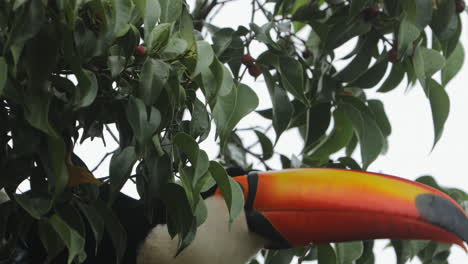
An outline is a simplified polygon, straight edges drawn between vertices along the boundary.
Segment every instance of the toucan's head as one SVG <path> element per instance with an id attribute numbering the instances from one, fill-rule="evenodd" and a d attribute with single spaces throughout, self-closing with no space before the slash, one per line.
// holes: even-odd
<path id="1" fill-rule="evenodd" d="M 311 243 L 324 243 L 383 238 L 429 240 L 457 244 L 464 248 L 463 241 L 468 242 L 468 219 L 462 208 L 452 199 L 442 192 L 423 184 L 388 175 L 338 169 L 317 169 L 295 169 L 271 172 L 252 172 L 247 175 L 233 178 L 242 186 L 245 198 L 245 213 L 249 230 L 262 236 L 268 240 L 267 248 L 284 248 L 307 245 Z M 215 195 L 223 195 L 218 190 Z"/>

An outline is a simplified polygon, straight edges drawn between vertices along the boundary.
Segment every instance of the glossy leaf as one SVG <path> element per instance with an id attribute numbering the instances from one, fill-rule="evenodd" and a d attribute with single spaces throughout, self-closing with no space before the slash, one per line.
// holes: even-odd
<path id="1" fill-rule="evenodd" d="M 8 67 L 8 66 L 4 57 L 0 57 L 0 97 L 3 93 L 3 91 L 6 84 L 7 79 Z"/>
<path id="2" fill-rule="evenodd" d="M 405 73 L 405 68 L 402 66 L 404 65 L 394 64 L 387 78 L 381 86 L 378 91 L 383 93 L 391 91 L 397 87 L 402 81 L 404 79 Z"/>
<path id="3" fill-rule="evenodd" d="M 219 97 L 216 105 L 213 111 L 213 115 L 217 128 L 217 134 L 221 140 L 221 145 L 224 149 L 227 138 L 237 123 L 245 116 L 256 109 L 258 105 L 258 98 L 254 91 L 248 86 L 240 83 L 239 85 L 235 86 L 228 95 Z"/>
<path id="4" fill-rule="evenodd" d="M 161 9 L 161 14 L 160 19 L 161 23 L 168 23 L 176 21 L 181 15 L 184 2 L 181 0 L 159 0 L 160 5 Z"/>
<path id="5" fill-rule="evenodd" d="M 218 163 L 210 160 L 210 165 L 209 169 L 212 176 L 215 180 L 223 195 L 228 209 L 230 214 L 230 224 L 234 221 L 244 208 L 244 197 L 243 192 L 239 186 L 240 185 L 229 176 L 227 174 L 223 167 Z"/>
<path id="6" fill-rule="evenodd" d="M 148 58 L 144 63 L 142 67 L 142 71 L 140 77 L 140 81 L 138 93 L 139 97 L 145 102 L 145 105 L 149 106 L 153 105 L 158 98 L 163 88 L 166 84 L 169 78 L 169 74 L 171 69 L 169 65 L 161 61 L 156 59 Z"/>
<path id="7" fill-rule="evenodd" d="M 319 244 L 321 245 L 317 245 L 317 250 L 318 264 L 336 264 L 337 262 L 337 257 L 335 252 L 333 248 L 330 244 Z"/>
<path id="8" fill-rule="evenodd" d="M 439 140 L 442 135 L 444 128 L 446 120 L 447 120 L 450 108 L 450 103 L 449 98 L 446 92 L 443 87 L 434 80 L 430 79 L 428 83 L 428 94 L 429 100 L 431 107 L 434 129 L 434 142 L 433 146 L 435 146 Z"/>
<path id="9" fill-rule="evenodd" d="M 259 131 L 255 130 L 255 134 L 256 134 L 259 140 L 262 150 L 263 154 L 262 157 L 265 161 L 266 160 L 270 159 L 273 155 L 273 145 L 269 138 L 266 135 Z"/>
<path id="10" fill-rule="evenodd" d="M 447 59 L 447 60 L 443 69 L 442 70 L 442 85 L 444 86 L 452 80 L 462 68 L 465 57 L 465 53 L 463 48 L 461 44 L 459 43 L 458 43 L 455 49 L 450 55 Z"/>
<path id="11" fill-rule="evenodd" d="M 352 242 L 336 243 L 336 248 L 338 263 L 341 264 L 351 264 L 361 256 L 363 252 L 363 243 L 359 241 L 360 242 Z"/>
<path id="12" fill-rule="evenodd" d="M 75 257 L 76 257 L 83 253 L 85 242 L 84 238 L 73 229 L 56 214 L 49 218 L 49 222 L 65 244 L 68 249 L 68 258 L 67 263 L 72 263 Z"/>

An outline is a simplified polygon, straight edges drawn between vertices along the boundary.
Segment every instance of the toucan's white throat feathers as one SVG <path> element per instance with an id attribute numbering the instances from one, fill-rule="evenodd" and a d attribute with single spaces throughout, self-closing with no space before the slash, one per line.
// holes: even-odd
<path id="1" fill-rule="evenodd" d="M 245 214 L 243 211 L 235 220 L 232 225 L 231 230 L 228 229 L 228 224 L 229 214 L 223 198 L 216 196 L 212 196 L 205 200 L 208 211 L 208 217 L 205 223 L 198 228 L 195 241 L 178 256 L 174 258 L 177 248 L 178 238 L 171 239 L 166 225 L 159 225 L 150 232 L 143 244 L 138 255 L 137 264 L 185 264 L 189 263 L 196 264 L 208 263 L 213 264 L 234 264 L 245 263 L 251 258 L 266 244 L 266 240 L 248 230 Z"/>

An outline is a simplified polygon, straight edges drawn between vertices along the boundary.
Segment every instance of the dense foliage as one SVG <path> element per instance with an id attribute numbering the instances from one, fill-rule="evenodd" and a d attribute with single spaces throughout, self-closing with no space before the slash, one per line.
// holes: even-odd
<path id="1" fill-rule="evenodd" d="M 108 125 L 116 125 L 119 148 L 112 156 L 108 177 L 100 179 L 110 186 L 110 202 L 129 179 L 135 181 L 139 194 L 145 203 L 148 220 L 153 222 L 157 208 L 165 204 L 170 233 L 180 235 L 180 251 L 190 244 L 198 226 L 206 219 L 206 209 L 200 193 L 216 183 L 221 187 L 233 220 L 243 208 L 242 190 L 227 175 L 223 168 L 233 166 L 251 169 L 247 157 L 258 159 L 263 162 L 272 158 L 274 144 L 287 129 L 300 129 L 305 147 L 298 159 L 281 155 L 282 167 L 335 167 L 365 169 L 386 150 L 391 127 L 385 113 L 383 101 L 366 99 L 366 89 L 375 89 L 386 94 L 405 80 L 408 87 L 420 84 L 431 106 L 435 134 L 434 146 L 440 138 L 449 112 L 449 99 L 444 88 L 459 70 L 464 59 L 463 49 L 459 42 L 461 27 L 460 13 L 464 11 L 464 0 L 251 0 L 251 24 L 235 28 L 220 28 L 206 22 L 216 8 L 228 8 L 227 1 L 197 0 L 191 11 L 183 0 L 5 0 L 0 3 L 0 185 L 15 202 L 0 208 L 0 263 L 7 263 L 12 251 L 24 246 L 28 232 L 37 232 L 51 260 L 66 249 L 69 263 L 81 263 L 86 257 L 84 250 L 86 236 L 99 241 L 109 233 L 117 252 L 125 251 L 125 233 L 106 202 L 98 197 L 99 188 L 95 184 L 69 185 L 69 176 L 85 166 L 73 153 L 73 145 L 101 136 Z M 305 260 L 318 258 L 319 263 L 373 263 L 372 241 L 310 247 L 299 249 L 266 253 L 266 263 L 289 263 L 295 254 Z M 450 251 L 448 246 L 429 242 L 392 241 L 400 264 L 417 255 L 425 263 L 445 263 Z M 272 123 L 276 137 L 272 140 L 261 130 L 252 128 L 263 150 L 261 155 L 253 154 L 244 144 L 234 128 L 241 119 L 255 111 Z M 253 77 L 264 79 L 271 98 L 272 109 L 258 110 L 258 99 L 254 90 L 241 82 L 247 71 Z M 219 161 L 211 161 L 199 146 L 207 137 L 215 129 L 220 147 Z M 256 60 L 249 55 L 249 46 L 254 42 L 262 43 L 265 50 Z M 335 57 L 335 51 L 346 43 L 354 43 L 354 48 L 343 58 Z M 461 202 L 468 200 L 465 192 L 455 189 L 442 189 Z M 31 192 L 21 195 L 14 195 L 23 181 L 30 181 Z M 261 25 L 255 24 L 255 16 L 265 16 L 269 23 Z M 356 148 L 360 149 L 360 161 L 356 161 L 351 157 Z M 420 181 L 440 188 L 429 176 Z M 346 150 L 343 157 L 330 156 L 342 149 Z M 337 69 L 336 62 L 343 59 L 348 63 Z M 202 31 L 209 34 L 210 41 L 203 39 Z M 92 232 L 86 233 L 84 225 L 90 225 Z"/>

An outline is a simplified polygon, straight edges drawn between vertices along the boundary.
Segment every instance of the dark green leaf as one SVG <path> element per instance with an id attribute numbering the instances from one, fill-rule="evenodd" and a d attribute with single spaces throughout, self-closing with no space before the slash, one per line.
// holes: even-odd
<path id="1" fill-rule="evenodd" d="M 113 244 L 116 258 L 115 264 L 120 264 L 125 253 L 126 247 L 127 235 L 125 230 L 120 223 L 117 216 L 114 213 L 105 203 L 100 200 L 95 200 L 94 204 L 102 219 L 105 224 L 105 228 L 111 239 Z"/>
<path id="2" fill-rule="evenodd" d="M 3 91 L 6 84 L 8 71 L 8 66 L 4 57 L 0 57 L 0 96 L 4 95 L 3 94 Z"/>
<path id="3" fill-rule="evenodd" d="M 227 174 L 223 167 L 218 163 L 210 160 L 210 165 L 209 169 L 213 178 L 214 178 L 223 195 L 228 209 L 230 214 L 230 224 L 234 221 L 244 208 L 244 195 L 238 183 L 229 176 Z"/>
<path id="4" fill-rule="evenodd" d="M 442 85 L 444 86 L 453 79 L 456 75 L 461 69 L 464 61 L 465 55 L 463 47 L 460 42 L 458 43 L 455 49 L 450 55 L 447 59 L 446 63 L 443 69 L 442 70 Z M 0 93 L 1 95 L 1 90 Z"/>
<path id="5" fill-rule="evenodd" d="M 199 142 L 205 140 L 208 136 L 211 126 L 211 122 L 209 114 L 205 105 L 196 97 L 193 104 L 192 119 L 190 125 L 190 134 L 195 138 L 200 137 Z"/>
<path id="6" fill-rule="evenodd" d="M 79 202 L 77 204 L 79 208 L 83 214 L 86 218 L 89 225 L 90 226 L 94 236 L 95 242 L 95 252 L 97 252 L 100 243 L 101 243 L 103 236 L 105 226 L 104 221 L 94 205 L 88 205 L 84 203 Z"/>
<path id="7" fill-rule="evenodd" d="M 125 57 L 121 56 L 109 56 L 108 59 L 107 63 L 111 73 L 112 78 L 115 78 L 124 70 L 125 66 Z"/>
<path id="8" fill-rule="evenodd" d="M 130 28 L 129 24 L 128 24 L 130 20 L 132 11 L 133 9 L 133 4 L 131 0 L 116 0 L 113 5 L 114 7 L 114 11 L 115 17 L 113 23 L 114 21 L 114 33 L 116 37 L 120 37 L 126 34 L 127 32 Z"/>
<path id="9" fill-rule="evenodd" d="M 321 103 L 311 107 L 307 112 L 307 120 L 306 129 L 305 144 L 304 149 L 310 149 L 321 137 L 325 135 L 326 131 L 329 126 L 331 118 L 331 103 Z"/>
<path id="10" fill-rule="evenodd" d="M 50 224 L 58 234 L 68 249 L 68 258 L 67 263 L 72 263 L 74 259 L 78 256 L 81 261 L 83 259 L 85 240 L 77 231 L 72 228 L 56 214 L 49 218 Z"/>
<path id="11" fill-rule="evenodd" d="M 336 264 L 337 262 L 337 257 L 335 252 L 333 248 L 330 244 L 319 244 L 318 246 L 317 244 L 318 264 Z"/>
<path id="12" fill-rule="evenodd" d="M 353 127 L 351 122 L 342 108 L 338 107 L 333 113 L 334 121 L 334 127 L 329 136 L 316 147 L 311 151 L 311 155 L 307 158 L 313 160 L 317 160 L 323 163 L 324 162 L 328 161 L 329 155 L 334 153 L 346 146 L 351 139 L 353 135 Z"/>
<path id="13" fill-rule="evenodd" d="M 355 132 L 359 140 L 363 167 L 365 169 L 375 160 L 382 151 L 384 146 L 384 138 L 380 128 L 376 122 L 372 113 L 362 102 L 355 98 L 347 97 L 346 103 L 343 106 L 345 111 L 352 123 Z"/>
<path id="14" fill-rule="evenodd" d="M 390 121 L 389 120 L 385 112 L 384 105 L 380 100 L 375 99 L 373 100 L 368 100 L 368 105 L 370 110 L 371 110 L 375 117 L 375 119 L 381 130 L 384 136 L 386 137 L 390 135 L 392 130 Z"/>
<path id="15" fill-rule="evenodd" d="M 169 65 L 160 60 L 149 58 L 144 62 L 141 70 L 140 81 L 138 93 L 139 97 L 144 101 L 147 106 L 150 106 L 154 104 L 160 95 L 161 91 L 168 81 L 171 68 Z"/>
<path id="16" fill-rule="evenodd" d="M 278 69 L 281 75 L 281 82 L 284 88 L 291 93 L 298 99 L 305 103 L 306 101 L 305 95 L 304 76 L 304 71 L 302 65 L 296 60 L 292 58 L 288 57 L 283 57 L 279 57 L 279 67 Z"/>
<path id="17" fill-rule="evenodd" d="M 450 103 L 449 98 L 446 92 L 442 86 L 432 79 L 429 79 L 428 84 L 428 95 L 431 107 L 434 129 L 434 142 L 433 146 L 435 146 L 439 140 L 442 135 L 445 123 L 448 117 L 449 112 L 450 108 Z"/>
<path id="18" fill-rule="evenodd" d="M 373 65 L 357 79 L 349 84 L 348 86 L 352 87 L 365 88 L 372 88 L 378 84 L 386 73 L 387 67 L 389 63 L 387 59 L 387 53 L 383 53 Z"/>
<path id="19" fill-rule="evenodd" d="M 397 87 L 401 82 L 404 78 L 405 74 L 405 69 L 403 65 L 397 64 L 393 64 L 389 75 L 380 88 L 379 88 L 378 92 L 382 92 L 383 93 L 391 91 Z"/>
<path id="20" fill-rule="evenodd" d="M 400 25 L 399 31 L 398 34 L 398 52 L 399 56 L 402 56 L 407 54 L 407 52 L 412 52 L 413 42 L 418 38 L 420 34 L 420 30 L 407 18 L 404 18 Z"/>
<path id="21" fill-rule="evenodd" d="M 258 98 L 254 91 L 249 86 L 242 84 L 233 87 L 231 91 L 228 95 L 219 97 L 214 109 L 213 110 L 213 115 L 217 128 L 217 134 L 221 140 L 221 146 L 224 147 L 227 142 L 227 138 L 230 134 L 232 130 L 243 117 L 255 110 L 258 105 Z"/>
<path id="22" fill-rule="evenodd" d="M 160 19 L 161 23 L 169 23 L 178 20 L 181 15 L 183 7 L 183 3 L 184 4 L 182 0 L 159 0 L 159 1 L 161 8 L 161 14 Z"/>
<path id="23" fill-rule="evenodd" d="M 109 200 L 112 202 L 115 197 L 127 180 L 137 159 L 134 147 L 129 146 L 124 149 L 120 151 L 115 153 L 112 157 L 110 162 L 109 169 L 110 184 L 111 196 Z"/>
<path id="24" fill-rule="evenodd" d="M 47 252 L 47 258 L 46 262 L 48 263 L 52 261 L 56 257 L 64 250 L 65 246 L 64 242 L 61 239 L 59 235 L 50 224 L 48 221 L 43 220 L 39 222 L 38 227 L 38 231 L 39 237 L 41 241 Z"/>
<path id="25" fill-rule="evenodd" d="M 159 111 L 155 108 L 151 106 L 151 110 L 148 114 L 147 108 L 139 98 L 134 97 L 130 97 L 130 99 L 127 108 L 127 116 L 130 124 L 137 140 L 142 147 L 150 140 L 152 135 L 156 132 L 161 122 L 161 115 Z"/>
<path id="26" fill-rule="evenodd" d="M 359 241 L 360 242 L 352 242 L 336 243 L 336 250 L 339 264 L 351 264 L 361 256 L 363 252 L 363 242 Z"/>
<path id="27" fill-rule="evenodd" d="M 273 155 L 273 145 L 271 141 L 266 135 L 259 131 L 255 130 L 254 132 L 255 132 L 257 136 L 259 141 L 262 148 L 263 155 L 262 156 L 263 159 L 266 160 L 270 159 Z"/>
<path id="28" fill-rule="evenodd" d="M 293 115 L 293 108 L 285 90 L 275 84 L 271 75 L 268 71 L 264 71 L 263 75 L 265 79 L 273 106 L 272 109 L 272 114 L 273 126 L 275 130 L 276 134 L 276 142 L 281 135 L 288 127 L 291 119 Z M 265 116 L 259 112 L 262 116 L 266 117 Z"/>

